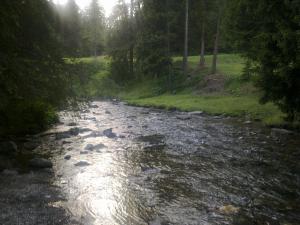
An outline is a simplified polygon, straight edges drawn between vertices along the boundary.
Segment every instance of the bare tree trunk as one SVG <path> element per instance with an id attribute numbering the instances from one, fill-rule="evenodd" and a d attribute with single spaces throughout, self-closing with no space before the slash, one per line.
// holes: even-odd
<path id="1" fill-rule="evenodd" d="M 221 9 L 219 9 L 218 16 L 217 25 L 217 29 L 215 39 L 214 48 L 212 64 L 212 74 L 215 74 L 217 71 L 217 60 L 219 44 L 220 29 L 221 17 Z"/>
<path id="2" fill-rule="evenodd" d="M 133 0 L 131 0 L 131 11 L 130 9 L 131 14 L 130 31 L 130 51 L 129 55 L 131 56 L 129 56 L 130 60 L 129 58 L 130 63 L 129 68 L 130 66 L 130 74 L 133 78 L 134 74 L 134 50 L 133 33 L 133 27 L 134 11 L 133 13 L 134 8 L 134 4 Z"/>
<path id="3" fill-rule="evenodd" d="M 189 28 L 188 30 L 189 22 L 189 0 L 186 0 L 186 5 L 185 22 L 185 30 L 184 47 L 184 52 L 183 63 L 183 67 L 184 75 L 187 76 L 188 74 L 188 36 Z"/>
<path id="4" fill-rule="evenodd" d="M 205 23 L 203 19 L 202 23 L 202 27 L 201 42 L 201 49 L 200 62 L 199 66 L 200 64 L 200 68 L 203 68 L 205 65 Z"/>

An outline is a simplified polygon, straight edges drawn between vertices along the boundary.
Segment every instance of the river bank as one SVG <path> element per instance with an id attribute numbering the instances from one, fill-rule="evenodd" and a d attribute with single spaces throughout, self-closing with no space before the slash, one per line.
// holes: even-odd
<path id="1" fill-rule="evenodd" d="M 198 57 L 189 57 L 189 65 L 191 78 L 187 79 L 178 74 L 173 76 L 169 87 L 169 81 L 164 78 L 135 81 L 123 87 L 119 86 L 110 78 L 109 65 L 109 59 L 105 57 L 98 57 L 97 60 L 90 58 L 77 59 L 78 61 L 90 66 L 98 63 L 100 69 L 97 73 L 93 74 L 91 82 L 82 89 L 87 90 L 86 94 L 92 98 L 105 97 L 118 98 L 133 105 L 163 108 L 168 109 L 176 109 L 184 111 L 202 111 L 211 115 L 223 115 L 238 117 L 245 121 L 258 121 L 267 126 L 280 128 L 295 129 L 299 129 L 299 124 L 294 124 L 288 123 L 284 120 L 285 114 L 280 111 L 278 107 L 271 103 L 265 104 L 260 104 L 259 101 L 261 94 L 259 90 L 255 88 L 252 80 L 245 80 L 243 73 L 244 61 L 239 55 L 231 54 L 220 54 L 219 59 L 218 75 L 209 75 L 209 67 L 198 70 Z M 174 65 L 180 67 L 180 57 L 174 57 Z M 207 65 L 211 64 L 211 56 L 207 56 Z"/>

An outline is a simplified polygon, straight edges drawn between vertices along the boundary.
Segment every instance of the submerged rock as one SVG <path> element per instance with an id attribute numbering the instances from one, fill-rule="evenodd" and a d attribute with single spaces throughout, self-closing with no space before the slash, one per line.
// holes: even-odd
<path id="1" fill-rule="evenodd" d="M 65 155 L 64 158 L 66 160 L 70 160 L 71 159 L 71 155 Z"/>
<path id="2" fill-rule="evenodd" d="M 272 134 L 277 135 L 289 135 L 293 134 L 293 132 L 289 130 L 276 128 L 273 128 L 272 130 Z"/>
<path id="3" fill-rule="evenodd" d="M 71 138 L 71 135 L 66 132 L 61 132 L 63 133 L 56 133 L 55 136 L 56 140 L 66 139 Z"/>
<path id="4" fill-rule="evenodd" d="M 143 147 L 143 150 L 148 151 L 159 150 L 157 151 L 163 150 L 166 146 L 166 144 L 162 143 L 163 144 L 159 144 L 147 145 Z"/>
<path id="5" fill-rule="evenodd" d="M 93 151 L 94 150 L 98 150 L 102 149 L 106 147 L 104 144 L 101 143 L 96 145 L 90 144 L 86 145 L 85 150 Z"/>
<path id="6" fill-rule="evenodd" d="M 88 107 L 93 108 L 99 108 L 99 106 L 97 105 L 91 105 Z"/>
<path id="7" fill-rule="evenodd" d="M 81 112 L 86 113 L 90 113 L 92 111 L 88 110 L 84 110 Z"/>
<path id="8" fill-rule="evenodd" d="M 74 164 L 74 165 L 78 167 L 90 166 L 89 165 L 91 164 L 87 161 L 80 161 Z"/>
<path id="9" fill-rule="evenodd" d="M 77 126 L 77 123 L 73 122 L 71 122 L 66 125 L 68 126 L 72 126 L 70 127 L 74 126 Z"/>
<path id="10" fill-rule="evenodd" d="M 87 150 L 92 151 L 94 147 L 94 145 L 92 144 L 87 144 L 85 148 L 85 150 Z"/>
<path id="11" fill-rule="evenodd" d="M 163 143 L 163 141 L 165 137 L 162 135 L 158 134 L 154 134 L 154 135 L 141 136 L 135 139 L 138 141 L 143 142 L 145 142 L 151 144 L 151 145 L 156 144 Z"/>
<path id="12" fill-rule="evenodd" d="M 55 134 L 56 138 L 56 140 L 67 139 L 73 137 L 71 136 L 75 136 L 79 135 L 80 131 L 80 129 L 76 127 L 74 128 L 72 128 L 67 131 L 58 133 Z"/>
<path id="13" fill-rule="evenodd" d="M 221 207 L 220 206 L 219 211 L 223 214 L 234 214 L 238 213 L 240 209 L 239 208 L 232 205 L 226 205 Z"/>
<path id="14" fill-rule="evenodd" d="M 52 162 L 50 160 L 42 158 L 35 158 L 29 161 L 29 165 L 34 168 L 42 169 L 45 168 L 52 168 L 53 166 Z"/>
<path id="15" fill-rule="evenodd" d="M 187 115 L 179 115 L 175 117 L 180 120 L 185 120 L 183 121 L 187 120 L 191 120 L 191 116 Z"/>
<path id="16" fill-rule="evenodd" d="M 80 151 L 80 154 L 85 155 L 83 154 L 88 154 L 90 152 L 86 151 Z"/>
<path id="17" fill-rule="evenodd" d="M 111 138 L 115 138 L 118 136 L 116 134 L 112 132 L 112 128 L 108 129 L 107 129 L 103 131 L 103 133 L 106 137 Z"/>

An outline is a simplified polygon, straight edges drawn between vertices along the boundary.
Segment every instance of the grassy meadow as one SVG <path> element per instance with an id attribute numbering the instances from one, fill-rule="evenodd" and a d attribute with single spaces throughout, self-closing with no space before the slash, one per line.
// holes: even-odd
<path id="1" fill-rule="evenodd" d="M 264 124 L 272 126 L 279 126 L 285 123 L 283 119 L 284 115 L 274 104 L 270 103 L 263 105 L 259 103 L 260 92 L 254 87 L 253 82 L 244 80 L 242 76 L 244 66 L 244 62 L 243 58 L 236 54 L 220 54 L 218 58 L 218 72 L 216 77 L 210 77 L 210 67 L 213 56 L 206 56 L 206 68 L 198 69 L 199 56 L 193 56 L 189 57 L 189 71 L 191 78 L 187 79 L 175 71 L 171 81 L 171 89 L 167 78 L 138 81 L 129 84 L 124 87 L 118 86 L 114 81 L 109 78 L 109 60 L 107 57 L 89 58 L 78 59 L 78 62 L 91 65 L 98 64 L 100 69 L 95 73 L 91 75 L 91 80 L 86 86 L 88 95 L 92 97 L 117 97 L 134 105 L 153 107 L 157 107 L 169 109 L 174 108 L 185 111 L 202 111 L 208 114 L 217 115 L 223 114 L 231 116 L 241 117 L 247 120 L 251 120 L 262 121 Z M 174 64 L 178 72 L 180 69 L 182 57 L 174 57 Z"/>

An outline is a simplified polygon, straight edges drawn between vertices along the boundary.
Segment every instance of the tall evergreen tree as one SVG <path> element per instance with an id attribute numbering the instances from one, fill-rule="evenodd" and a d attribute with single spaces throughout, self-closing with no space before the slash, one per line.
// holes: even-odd
<path id="1" fill-rule="evenodd" d="M 92 0 L 89 6 L 83 15 L 82 33 L 83 37 L 83 44 L 82 48 L 84 56 L 85 55 L 91 55 L 96 56 L 104 52 L 104 42 L 105 22 L 105 18 L 103 10 L 103 8 L 99 5 L 98 0 Z"/>
<path id="2" fill-rule="evenodd" d="M 64 52 L 66 56 L 79 56 L 80 54 L 81 37 L 80 20 L 79 8 L 76 3 L 75 0 L 68 0 L 67 4 L 62 8 L 60 12 L 61 16 L 61 26 L 62 40 L 64 48 Z"/>
<path id="3" fill-rule="evenodd" d="M 141 9 L 142 19 L 142 25 L 138 34 L 136 50 L 136 54 L 137 66 L 141 74 L 152 77 L 157 77 L 168 74 L 168 68 L 171 63 L 171 59 L 168 54 L 166 43 L 167 36 L 166 31 L 167 23 L 166 0 L 159 0 L 147 1 L 145 0 Z"/>
<path id="4" fill-rule="evenodd" d="M 299 58 L 300 52 L 300 2 L 297 0 L 284 1 L 280 0 L 229 0 L 229 9 L 227 24 L 229 30 L 232 38 L 247 59 L 251 61 L 258 76 L 258 85 L 264 93 L 262 98 L 262 102 L 272 101 L 279 105 L 283 111 L 287 113 L 289 120 L 300 120 L 300 62 Z"/>

